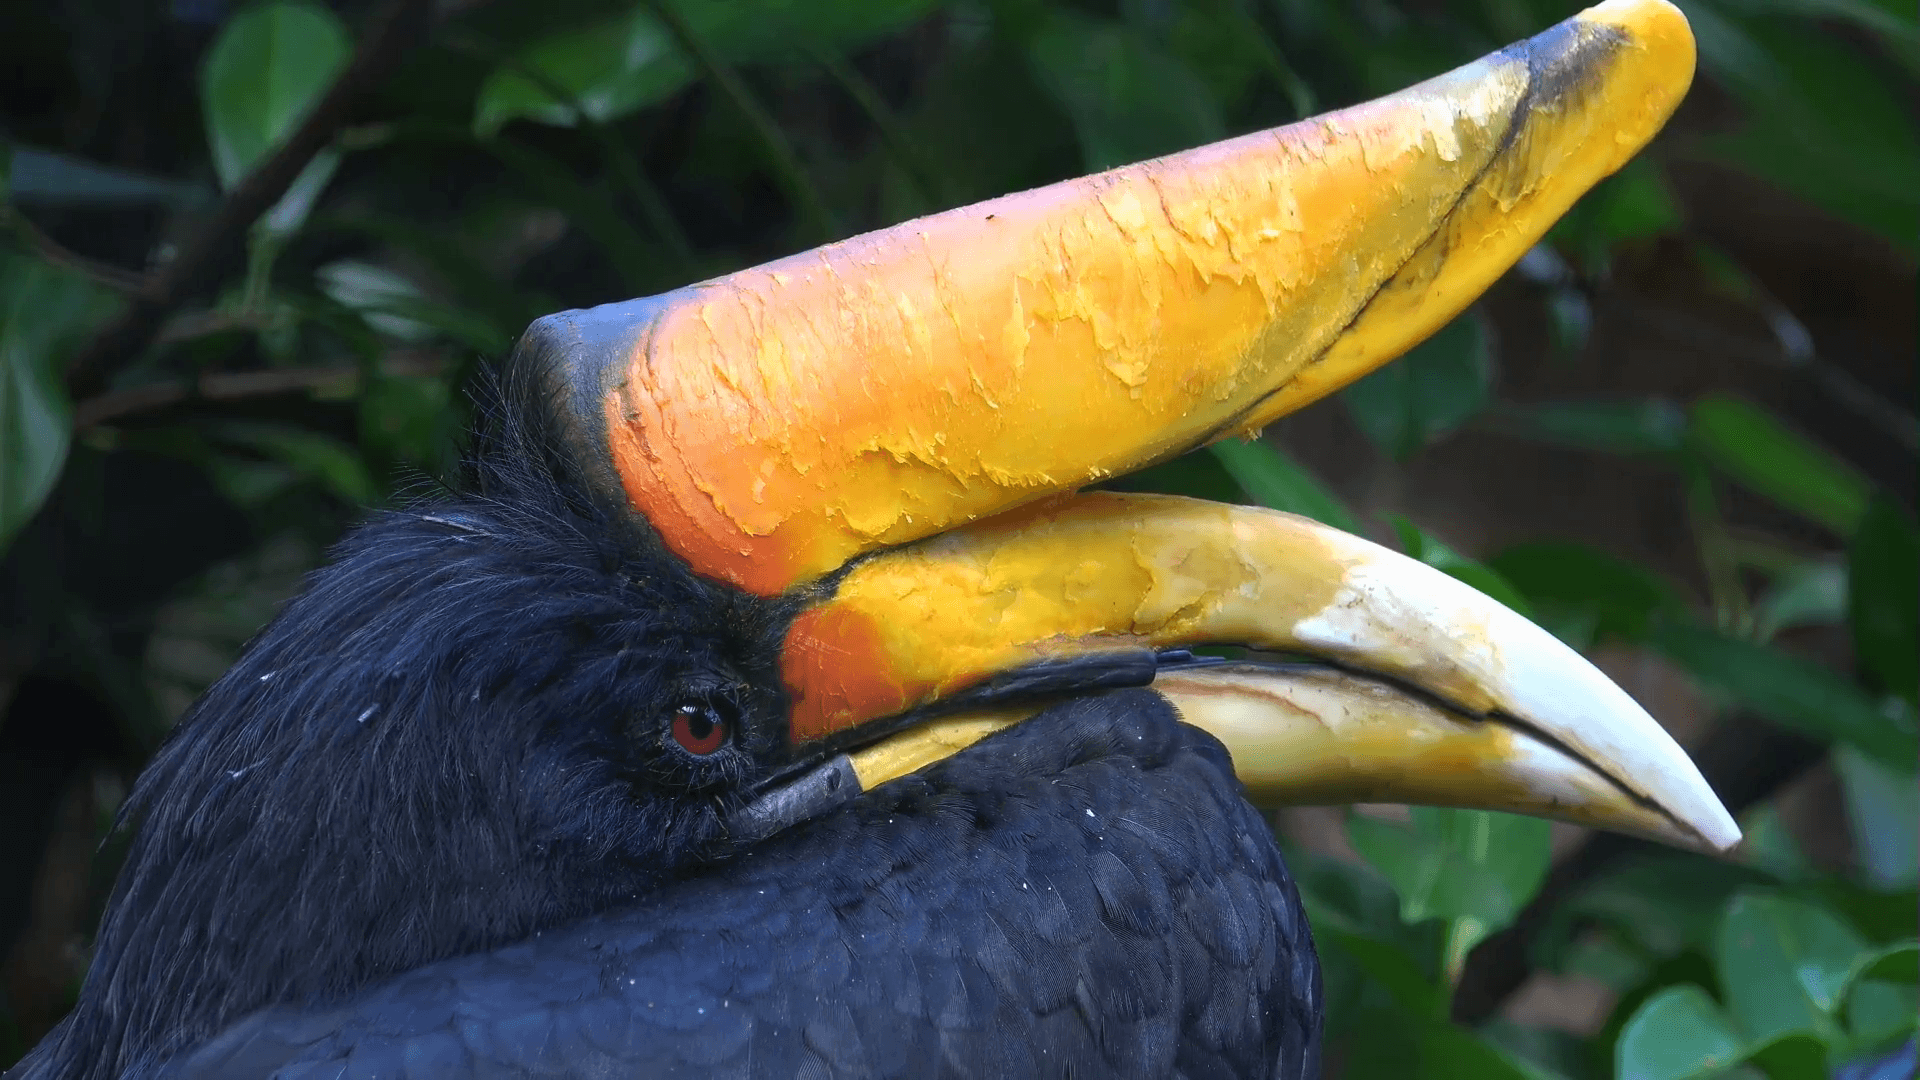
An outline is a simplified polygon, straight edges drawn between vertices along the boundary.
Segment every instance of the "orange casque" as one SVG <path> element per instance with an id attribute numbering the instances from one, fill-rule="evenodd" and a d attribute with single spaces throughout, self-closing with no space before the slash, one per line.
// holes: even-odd
<path id="1" fill-rule="evenodd" d="M 542 319 L 529 334 L 563 371 L 577 419 L 590 428 L 625 499 L 696 572 L 766 597 L 815 581 L 863 552 L 900 545 L 1265 424 L 1377 368 L 1445 324 L 1515 262 L 1580 195 L 1635 154 L 1669 117 L 1691 81 L 1695 50 L 1684 16 L 1664 0 L 1609 0 L 1525 42 L 1391 96 L 1280 128 L 914 220 L 659 296 Z M 806 703 L 849 698 L 837 681 L 863 669 L 864 628 L 804 611 L 788 633 L 786 678 L 796 698 L 795 733 L 838 726 L 833 718 L 803 725 Z"/>

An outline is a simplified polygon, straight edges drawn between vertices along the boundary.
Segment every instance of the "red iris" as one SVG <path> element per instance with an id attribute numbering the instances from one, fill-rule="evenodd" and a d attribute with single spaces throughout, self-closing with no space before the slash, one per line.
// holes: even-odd
<path id="1" fill-rule="evenodd" d="M 674 740 L 683 750 L 700 757 L 712 755 L 722 748 L 729 734 L 726 722 L 711 709 L 704 706 L 688 704 L 678 708 L 672 723 L 671 733 Z"/>

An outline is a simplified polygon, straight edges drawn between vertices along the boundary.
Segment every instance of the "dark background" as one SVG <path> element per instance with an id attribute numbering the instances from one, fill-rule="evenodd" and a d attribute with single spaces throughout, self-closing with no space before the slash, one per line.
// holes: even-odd
<path id="1" fill-rule="evenodd" d="M 71 1001 L 116 854 L 110 822 L 132 778 L 171 722 L 366 507 L 428 493 L 456 456 L 468 375 L 538 314 L 659 291 L 915 215 L 1256 129 L 1391 91 L 1551 25 L 1575 8 L 1552 0 L 492 0 L 234 4 L 224 0 L 28 0 L 0 6 L 0 1066 L 38 1038 Z M 1778 1078 L 1814 1077 L 1914 1030 L 1916 582 L 1915 255 L 1920 246 L 1919 33 L 1911 0 L 1688 0 L 1702 71 L 1667 132 L 1436 340 L 1333 400 L 1277 423 L 1261 444 L 1227 443 L 1128 483 L 1303 511 L 1407 550 L 1514 604 L 1592 655 L 1691 747 L 1751 838 L 1735 860 L 1718 862 L 1501 815 L 1382 808 L 1293 810 L 1278 818 L 1329 969 L 1331 1068 L 1345 1077 L 1683 1077 L 1732 1065 Z"/>

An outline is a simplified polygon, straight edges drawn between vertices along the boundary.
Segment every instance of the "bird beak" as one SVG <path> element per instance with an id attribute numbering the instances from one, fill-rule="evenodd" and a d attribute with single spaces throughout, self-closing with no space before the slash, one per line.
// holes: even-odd
<path id="1" fill-rule="evenodd" d="M 1684 16 L 1664 0 L 1609 0 L 1531 39 L 1398 94 L 1285 127 L 927 217 L 663 295 L 541 319 L 522 342 L 597 496 L 643 519 L 659 542 L 704 576 L 797 607 L 781 656 L 795 746 L 853 747 L 843 763 L 865 787 L 959 747 L 1011 714 L 901 726 L 908 719 L 1048 688 L 1048 672 L 1158 668 L 1153 650 L 1222 643 L 1305 654 L 1343 669 L 1168 666 L 1153 685 L 1226 742 L 1255 796 L 1271 801 L 1398 798 L 1546 813 L 1714 849 L 1733 845 L 1739 831 L 1683 752 L 1627 695 L 1551 635 L 1445 575 L 1349 535 L 1282 514 L 1167 498 L 1072 493 L 1083 486 L 1264 424 L 1369 372 L 1443 326 L 1519 258 L 1580 195 L 1635 154 L 1665 122 L 1691 82 L 1695 49 Z"/>

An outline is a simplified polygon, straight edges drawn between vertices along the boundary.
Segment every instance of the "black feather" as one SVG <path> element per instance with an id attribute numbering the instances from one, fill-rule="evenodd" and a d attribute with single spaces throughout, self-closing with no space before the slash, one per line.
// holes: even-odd
<path id="1" fill-rule="evenodd" d="M 758 599 L 693 576 L 640 525 L 579 494 L 580 465 L 538 418 L 553 413 L 533 380 L 501 383 L 459 493 L 375 517 L 355 532 L 183 720 L 139 781 L 126 814 L 134 833 L 76 1010 L 8 1077 L 12 1080 L 170 1076 L 982 1075 L 1315 1076 L 1319 976 L 1304 918 L 1268 831 L 1243 800 L 1222 749 L 1148 690 L 1082 698 L 746 851 L 729 850 L 723 823 L 756 785 L 790 763 L 776 656 L 796 601 Z M 675 709 L 688 702 L 720 708 L 736 729 L 721 752 L 699 758 L 668 737 Z"/>

